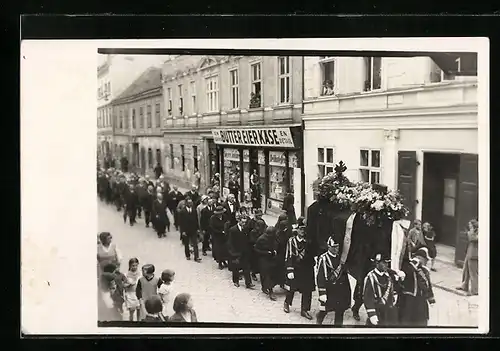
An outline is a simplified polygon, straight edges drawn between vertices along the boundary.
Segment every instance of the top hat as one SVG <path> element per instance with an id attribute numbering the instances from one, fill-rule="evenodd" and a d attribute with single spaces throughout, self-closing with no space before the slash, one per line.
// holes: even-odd
<path id="1" fill-rule="evenodd" d="M 225 209 L 221 206 L 217 206 L 214 211 L 214 214 L 223 214 L 225 211 Z"/>

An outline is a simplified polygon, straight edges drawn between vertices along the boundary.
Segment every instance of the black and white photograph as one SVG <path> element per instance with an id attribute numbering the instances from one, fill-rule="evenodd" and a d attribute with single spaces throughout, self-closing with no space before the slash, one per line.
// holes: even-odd
<path id="1" fill-rule="evenodd" d="M 314 40 L 274 40 L 276 47 L 249 40 L 234 40 L 234 46 L 212 45 L 210 39 L 189 47 L 189 39 L 178 45 L 170 40 L 93 43 L 92 75 L 81 88 L 94 95 L 85 126 L 68 122 L 74 134 L 83 134 L 91 147 L 92 177 L 85 186 L 75 181 L 67 207 L 78 201 L 79 188 L 91 193 L 93 212 L 80 211 L 97 229 L 92 233 L 73 228 L 85 245 L 64 245 L 74 251 L 87 250 L 69 272 L 71 281 L 85 279 L 85 293 L 75 284 L 73 305 L 96 301 L 79 309 L 86 310 L 96 333 L 120 330 L 130 333 L 150 327 L 159 334 L 207 325 L 296 328 L 296 333 L 379 330 L 406 330 L 425 333 L 437 327 L 477 332 L 488 311 L 488 259 L 489 241 L 488 208 L 488 184 L 480 184 L 484 172 L 488 173 L 488 111 L 482 94 L 488 96 L 487 67 L 478 63 L 481 53 L 460 41 L 475 42 L 473 38 L 446 38 L 449 49 L 438 39 L 427 38 L 421 45 L 407 45 L 404 38 L 390 42 L 379 39 L 324 40 L 314 47 Z M 30 241 L 27 249 L 41 245 Z M 78 279 L 79 270 L 89 271 Z"/>

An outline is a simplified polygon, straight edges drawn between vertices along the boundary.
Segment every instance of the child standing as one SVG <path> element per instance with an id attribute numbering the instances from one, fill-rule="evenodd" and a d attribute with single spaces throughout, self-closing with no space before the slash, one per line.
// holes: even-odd
<path id="1" fill-rule="evenodd" d="M 175 271 L 167 269 L 162 272 L 161 279 L 162 283 L 158 290 L 158 293 L 161 299 L 163 307 L 162 311 L 163 317 L 168 317 L 170 310 L 168 306 L 172 301 L 173 292 L 172 285 L 175 275 Z"/>
<path id="2" fill-rule="evenodd" d="M 155 295 L 148 298 L 145 302 L 145 306 L 146 314 L 144 320 L 146 322 L 160 322 L 164 323 L 167 322 L 167 318 L 164 317 L 161 311 L 162 311 L 162 303 L 160 297 Z"/>
<path id="3" fill-rule="evenodd" d="M 416 252 L 419 248 L 427 246 L 422 232 L 422 224 L 420 220 L 416 219 L 413 223 L 413 228 L 410 229 L 408 236 L 409 242 L 410 240 L 411 249 L 411 253 L 412 253 Z"/>
<path id="4" fill-rule="evenodd" d="M 115 305 L 120 314 L 123 314 L 124 294 L 124 288 L 127 280 L 124 274 L 120 272 L 118 267 L 115 264 L 111 263 L 106 265 L 103 269 L 103 272 L 113 274 L 116 289 L 113 292 L 112 297 Z"/>
<path id="5" fill-rule="evenodd" d="M 140 303 L 141 309 L 141 315 L 146 315 L 145 305 L 144 304 L 147 299 L 153 296 L 158 295 L 158 289 L 161 285 L 162 281 L 154 275 L 155 269 L 154 265 L 150 264 L 147 264 L 142 267 L 142 277 L 138 279 L 136 290 L 136 295 Z"/>
<path id="6" fill-rule="evenodd" d="M 435 259 L 437 255 L 437 251 L 435 243 L 435 240 L 436 234 L 433 228 L 429 222 L 424 222 L 423 227 L 422 226 L 425 243 L 425 245 L 428 249 L 429 255 L 431 259 L 430 261 L 431 271 L 436 272 L 436 270 L 434 267 Z"/>
<path id="7" fill-rule="evenodd" d="M 127 281 L 125 288 L 125 293 L 124 295 L 126 308 L 128 309 L 129 313 L 129 320 L 133 322 L 135 311 L 137 314 L 136 320 L 139 321 L 141 317 L 140 308 L 140 303 L 137 297 L 136 290 L 138 282 L 141 276 L 138 268 L 139 262 L 137 258 L 131 258 L 129 261 L 129 269 L 126 275 Z"/>

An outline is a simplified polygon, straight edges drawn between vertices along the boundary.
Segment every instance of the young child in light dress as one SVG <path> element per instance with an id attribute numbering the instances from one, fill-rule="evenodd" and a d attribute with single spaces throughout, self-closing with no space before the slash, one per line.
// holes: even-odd
<path id="1" fill-rule="evenodd" d="M 140 303 L 137 297 L 136 292 L 137 283 L 140 277 L 141 277 L 141 273 L 138 268 L 139 266 L 139 260 L 136 258 L 131 258 L 129 261 L 129 269 L 126 275 L 127 281 L 126 285 L 124 285 L 125 289 L 125 293 L 124 295 L 126 308 L 128 309 L 129 315 L 129 320 L 133 322 L 135 313 L 137 316 L 137 321 L 141 320 L 140 319 Z"/>
<path id="2" fill-rule="evenodd" d="M 163 306 L 162 315 L 167 318 L 171 315 L 172 309 L 172 303 L 174 294 L 173 289 L 173 283 L 175 276 L 175 271 L 167 269 L 162 272 L 161 277 L 162 284 L 158 290 L 158 295 L 160 296 Z"/>

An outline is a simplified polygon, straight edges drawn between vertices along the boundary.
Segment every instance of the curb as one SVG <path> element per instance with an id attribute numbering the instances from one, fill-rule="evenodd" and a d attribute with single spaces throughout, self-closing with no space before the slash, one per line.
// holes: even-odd
<path id="1" fill-rule="evenodd" d="M 437 284 L 433 284 L 433 287 L 449 292 L 459 296 L 466 297 L 468 297 L 466 293 L 459 290 L 441 285 L 439 283 Z"/>

